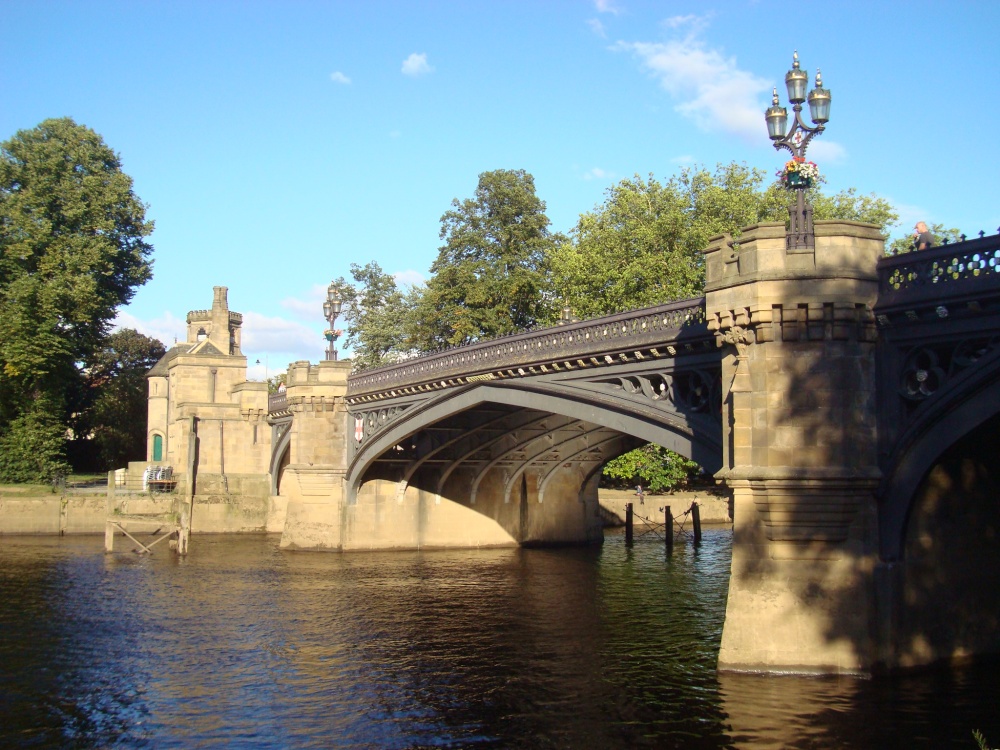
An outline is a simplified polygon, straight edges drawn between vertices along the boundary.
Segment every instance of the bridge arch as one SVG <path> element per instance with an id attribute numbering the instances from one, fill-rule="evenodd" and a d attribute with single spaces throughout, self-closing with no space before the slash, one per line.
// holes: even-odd
<path id="1" fill-rule="evenodd" d="M 883 560 L 894 561 L 902 559 L 906 543 L 906 536 L 918 490 L 930 471 L 946 451 L 989 420 L 1000 414 L 1000 348 L 981 359 L 976 367 L 964 373 L 947 389 L 937 394 L 933 403 L 928 403 L 900 437 L 885 467 L 880 494 L 880 552 Z"/>
<path id="2" fill-rule="evenodd" d="M 557 384 L 519 380 L 501 384 L 480 384 L 450 389 L 436 396 L 409 406 L 393 421 L 358 447 L 347 469 L 348 503 L 353 501 L 370 468 L 382 457 L 425 429 L 448 424 L 448 420 L 479 411 L 484 415 L 463 437 L 446 438 L 425 449 L 422 456 L 413 456 L 395 479 L 408 481 L 428 454 L 439 455 L 443 446 L 450 446 L 451 465 L 442 471 L 438 491 L 450 473 L 474 451 L 489 448 L 496 437 L 477 437 L 473 434 L 481 427 L 503 434 L 515 430 L 539 430 L 523 443 L 531 443 L 547 431 L 552 447 L 563 449 L 557 464 L 579 459 L 587 451 L 606 450 L 599 464 L 646 441 L 659 444 L 687 457 L 714 473 L 722 464 L 721 426 L 711 413 L 687 413 L 660 403 L 645 409 L 637 409 L 634 395 L 621 388 L 617 392 L 591 393 L 568 389 Z M 532 455 L 521 455 L 522 464 L 505 480 L 504 495 L 509 495 L 526 468 L 537 460 L 544 451 L 535 451 Z M 556 464 L 540 465 L 539 500 L 554 478 Z M 491 467 L 489 463 L 479 468 L 479 481 Z M 520 446 L 516 443 L 506 451 L 514 456 Z M 468 444 L 464 454 L 458 444 L 464 440 Z M 565 432 L 561 438 L 552 437 L 556 430 Z M 499 416 L 488 411 L 500 407 Z M 585 474 L 591 476 L 596 467 L 591 467 Z"/>
<path id="3" fill-rule="evenodd" d="M 280 494 L 280 487 L 284 470 L 289 464 L 291 445 L 291 423 L 288 422 L 275 429 L 277 439 L 272 450 L 269 468 L 270 490 L 272 497 Z"/>

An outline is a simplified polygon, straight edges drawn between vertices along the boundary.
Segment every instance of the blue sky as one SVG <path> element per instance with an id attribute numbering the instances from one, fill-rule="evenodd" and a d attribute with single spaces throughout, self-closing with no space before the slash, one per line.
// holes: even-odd
<path id="1" fill-rule="evenodd" d="M 616 181 L 637 173 L 667 179 L 684 166 L 739 161 L 774 172 L 785 159 L 767 140 L 763 116 L 775 84 L 781 93 L 794 48 L 812 77 L 818 65 L 833 96 L 831 122 L 809 151 L 834 191 L 851 186 L 889 198 L 901 211 L 900 235 L 921 218 L 971 233 L 1000 227 L 995 188 L 1000 151 L 997 144 L 1000 2 L 976 2 L 644 2 L 621 0 L 451 2 L 157 1 L 71 2 L 0 0 L 4 42 L 0 49 L 0 139 L 51 117 L 69 116 L 99 132 L 118 154 L 155 223 L 154 277 L 120 313 L 120 321 L 165 341 L 183 340 L 185 313 L 210 306 L 213 285 L 228 285 L 231 309 L 244 313 L 244 346 L 254 378 L 284 370 L 290 360 L 323 358 L 321 301 L 328 281 L 372 259 L 407 283 L 425 278 L 439 248 L 439 221 L 452 199 L 472 196 L 479 172 L 522 168 L 533 174 L 554 230 L 566 232 Z"/>

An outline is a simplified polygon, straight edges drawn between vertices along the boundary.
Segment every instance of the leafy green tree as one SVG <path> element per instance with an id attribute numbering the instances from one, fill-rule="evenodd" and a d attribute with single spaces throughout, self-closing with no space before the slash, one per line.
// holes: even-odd
<path id="1" fill-rule="evenodd" d="M 602 470 L 604 476 L 615 479 L 632 486 L 640 484 L 650 492 L 661 492 L 683 484 L 700 469 L 697 464 L 672 451 L 654 444 L 646 445 L 626 453 L 608 462 Z"/>
<path id="2" fill-rule="evenodd" d="M 697 296 L 704 286 L 703 250 L 711 236 L 727 231 L 736 233 L 745 225 L 778 219 L 786 214 L 785 197 L 776 185 L 765 185 L 766 172 L 736 163 L 718 166 L 713 174 L 702 168 L 686 168 L 663 184 L 652 175 L 645 179 L 637 175 L 608 188 L 604 203 L 581 215 L 572 233 L 573 243 L 563 243 L 553 255 L 554 287 L 578 316 L 588 318 L 623 310 Z"/>
<path id="3" fill-rule="evenodd" d="M 942 223 L 934 223 L 929 226 L 930 233 L 936 239 L 935 246 L 939 246 L 945 243 L 952 244 L 961 241 L 961 231 L 957 228 L 946 228 Z M 915 236 L 911 234 L 903 237 L 895 238 L 886 248 L 886 255 L 897 255 L 915 250 Z"/>
<path id="4" fill-rule="evenodd" d="M 417 350 L 422 351 L 504 335 L 555 321 L 555 307 L 550 291 L 549 255 L 562 238 L 550 232 L 544 202 L 536 195 L 533 177 L 523 170 L 497 170 L 480 174 L 474 198 L 452 202 L 452 208 L 442 216 L 440 235 L 444 242 L 431 269 L 433 275 L 414 300 L 415 310 L 410 322 L 409 342 Z"/>
<path id="5" fill-rule="evenodd" d="M 11 422 L 0 436 L 0 482 L 13 483 L 47 483 L 69 473 L 70 467 L 65 458 L 66 428 L 53 415 L 51 406 L 42 399 L 31 404 Z"/>
<path id="6" fill-rule="evenodd" d="M 122 329 L 111 334 L 101 348 L 91 358 L 86 374 L 87 386 L 92 402 L 79 421 L 78 431 L 87 433 L 97 445 L 102 470 L 111 470 L 125 466 L 129 460 L 141 460 L 145 457 L 147 437 L 147 402 L 148 386 L 145 374 L 167 353 L 164 345 L 156 339 L 148 337 L 133 329 Z"/>
<path id="7" fill-rule="evenodd" d="M 66 424 L 69 394 L 81 381 L 80 368 L 101 346 L 117 308 L 131 299 L 137 287 L 151 278 L 150 246 L 146 240 L 154 225 L 145 219 L 145 206 L 132 191 L 132 179 L 121 170 L 120 160 L 97 133 L 67 118 L 46 120 L 33 129 L 20 131 L 0 146 L 0 437 L 15 429 L 15 422 L 44 405 L 57 423 Z"/>
<path id="8" fill-rule="evenodd" d="M 344 318 L 348 325 L 348 334 L 345 345 L 353 350 L 352 359 L 356 370 L 370 369 L 397 361 L 406 354 L 405 336 L 406 322 L 411 313 L 412 301 L 398 287 L 394 278 L 373 261 L 364 266 L 352 263 L 350 269 L 357 286 L 347 285 L 344 291 L 346 301 Z"/>
<path id="9" fill-rule="evenodd" d="M 856 188 L 848 188 L 832 195 L 826 195 L 818 188 L 814 188 L 809 191 L 809 200 L 813 206 L 815 219 L 823 220 L 836 219 L 869 223 L 878 225 L 885 234 L 889 234 L 892 228 L 897 225 L 899 218 L 898 212 L 889 201 L 874 194 L 859 194 Z"/>
<path id="10" fill-rule="evenodd" d="M 269 395 L 278 393 L 281 386 L 284 385 L 287 377 L 287 373 L 282 373 L 267 377 L 266 381 Z"/>
<path id="11" fill-rule="evenodd" d="M 703 251 L 710 237 L 726 232 L 737 238 L 743 227 L 763 222 L 786 221 L 791 194 L 764 171 L 735 163 L 717 165 L 713 173 L 702 167 L 686 168 L 663 184 L 652 176 L 627 178 L 608 189 L 604 203 L 582 215 L 572 233 L 573 243 L 563 243 L 552 256 L 554 287 L 578 316 L 585 318 L 697 296 L 704 286 Z M 853 188 L 828 197 L 817 188 L 809 192 L 816 219 L 838 218 L 878 224 L 886 232 L 899 218 L 890 203 L 880 197 L 859 195 Z"/>

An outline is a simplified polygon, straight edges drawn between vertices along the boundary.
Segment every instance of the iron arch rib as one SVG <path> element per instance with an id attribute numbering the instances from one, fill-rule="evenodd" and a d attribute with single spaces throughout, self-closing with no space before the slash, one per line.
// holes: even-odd
<path id="1" fill-rule="evenodd" d="M 370 466 L 395 446 L 423 429 L 441 422 L 457 414 L 489 404 L 499 405 L 543 415 L 559 415 L 598 426 L 645 441 L 663 445 L 694 460 L 712 473 L 721 465 L 721 425 L 707 414 L 685 414 L 664 401 L 653 406 L 637 403 L 636 396 L 612 389 L 589 390 L 558 383 L 532 384 L 530 378 L 496 384 L 456 387 L 414 404 L 406 412 L 380 432 L 371 436 L 359 449 L 348 466 L 347 480 L 352 499 Z"/>

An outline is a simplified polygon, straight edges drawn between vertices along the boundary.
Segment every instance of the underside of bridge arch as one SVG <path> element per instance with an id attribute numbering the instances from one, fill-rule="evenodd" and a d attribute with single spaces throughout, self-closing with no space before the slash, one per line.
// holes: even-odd
<path id="1" fill-rule="evenodd" d="M 418 515 L 410 525 L 421 537 L 420 545 L 437 543 L 542 545 L 599 541 L 603 535 L 596 490 L 601 468 L 609 460 L 648 441 L 658 443 L 715 470 L 721 459 L 719 429 L 709 415 L 647 414 L 607 399 L 604 404 L 539 388 L 492 386 L 459 389 L 415 406 L 358 450 L 347 471 L 348 503 L 368 524 L 378 523 L 378 513 L 365 513 L 360 507 L 382 505 L 382 517 Z"/>
<path id="2" fill-rule="evenodd" d="M 954 443 L 929 466 L 914 493 L 905 528 L 900 559 L 890 567 L 893 576 L 894 664 L 900 666 L 912 666 L 980 654 L 1000 653 L 1000 467 L 996 455 L 1000 439 L 1000 414 L 995 414 Z"/>

